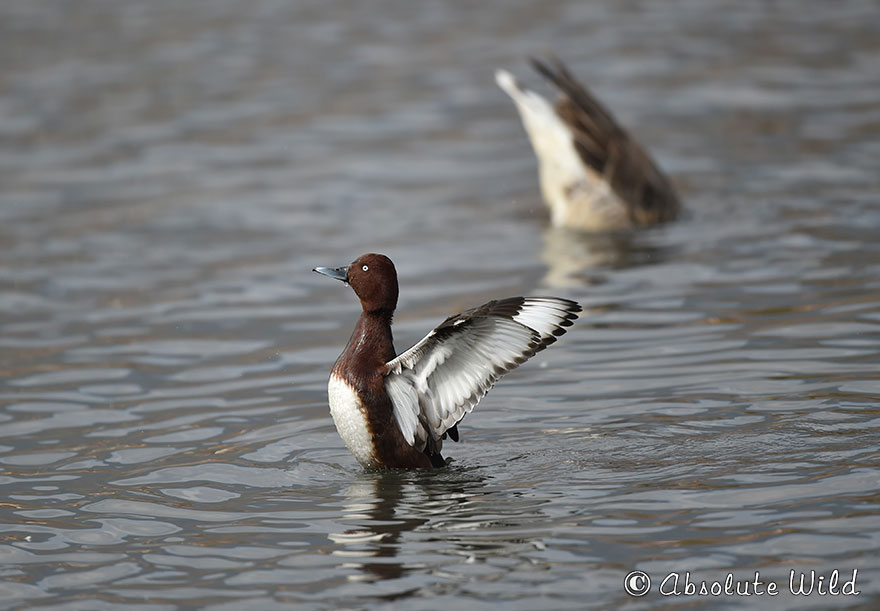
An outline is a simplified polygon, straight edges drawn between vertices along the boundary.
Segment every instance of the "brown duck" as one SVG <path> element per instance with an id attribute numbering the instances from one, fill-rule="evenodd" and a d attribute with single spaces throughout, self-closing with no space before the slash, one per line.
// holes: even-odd
<path id="1" fill-rule="evenodd" d="M 571 325 L 581 308 L 574 301 L 553 297 L 514 297 L 493 301 L 448 318 L 410 349 L 397 356 L 393 344 L 391 324 L 398 298 L 398 279 L 392 260 L 381 254 L 365 254 L 350 265 L 336 268 L 318 267 L 312 270 L 351 285 L 360 300 L 362 311 L 347 346 L 333 366 L 328 386 L 330 412 L 338 431 L 349 450 L 365 468 L 428 468 L 445 466 L 441 444 L 447 437 L 459 441 L 458 425 L 500 377 L 552 343 Z"/>

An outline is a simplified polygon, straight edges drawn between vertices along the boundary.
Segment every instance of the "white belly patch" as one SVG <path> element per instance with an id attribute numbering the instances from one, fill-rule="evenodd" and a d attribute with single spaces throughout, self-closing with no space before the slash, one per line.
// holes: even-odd
<path id="1" fill-rule="evenodd" d="M 373 451 L 374 448 L 360 400 L 354 390 L 347 382 L 332 373 L 328 383 L 328 396 L 331 415 L 338 431 L 345 444 L 359 463 L 366 467 L 377 466 Z"/>

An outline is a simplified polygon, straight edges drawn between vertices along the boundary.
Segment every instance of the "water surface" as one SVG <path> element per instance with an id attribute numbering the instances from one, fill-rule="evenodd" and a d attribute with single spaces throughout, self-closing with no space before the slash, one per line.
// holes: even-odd
<path id="1" fill-rule="evenodd" d="M 248 2 L 146 3 L 89 1 L 0 4 L 0 297 L 0 609 L 569 609 L 623 607 L 871 608 L 880 605 L 880 201 L 880 11 L 874 2 L 489 2 L 457 7 L 442 3 Z M 344 345 L 359 310 L 352 291 L 308 271 L 316 265 L 344 265 L 366 250 L 384 252 L 396 261 L 403 286 L 394 337 L 402 351 L 449 314 L 499 296 L 552 293 L 581 301 L 585 315 L 561 341 L 500 383 L 461 426 L 462 443 L 447 445 L 451 468 L 433 473 L 371 473 L 358 468 L 328 418 L 325 386 L 330 366 Z M 491 76 L 504 66 L 538 87 L 524 57 L 551 50 L 560 53 L 656 155 L 679 187 L 690 213 L 676 224 L 625 235 L 585 236 L 550 228 L 538 192 L 535 162 L 514 109 Z M 666 574 L 688 571 L 699 581 L 762 579 L 780 584 L 778 597 L 663 597 L 657 587 Z M 829 574 L 836 568 L 846 578 L 858 569 L 858 597 L 788 595 L 789 570 Z M 639 600 L 625 594 L 624 575 L 636 568 L 653 577 L 652 592 Z"/>

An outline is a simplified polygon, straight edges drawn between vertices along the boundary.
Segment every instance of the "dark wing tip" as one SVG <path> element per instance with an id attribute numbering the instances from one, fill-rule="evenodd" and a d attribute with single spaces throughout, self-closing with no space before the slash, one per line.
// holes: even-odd
<path id="1" fill-rule="evenodd" d="M 536 299 L 543 299 L 555 301 L 566 309 L 570 313 L 575 313 L 583 310 L 582 306 L 576 301 L 571 299 L 552 296 L 537 296 Z"/>
<path id="2" fill-rule="evenodd" d="M 529 62 L 535 71 L 545 78 L 555 83 L 562 77 L 570 77 L 565 65 L 559 57 L 552 53 L 547 53 L 545 61 L 535 56 L 529 56 Z"/>
<path id="3" fill-rule="evenodd" d="M 558 336 L 562 335 L 565 331 L 563 330 L 559 333 L 554 332 L 552 335 L 548 336 L 542 340 L 541 349 L 545 348 L 550 345 L 554 343 L 558 340 Z"/>
<path id="4" fill-rule="evenodd" d="M 550 72 L 549 67 L 539 58 L 535 56 L 529 56 L 528 60 L 534 70 L 543 76 L 549 78 L 546 73 Z"/>

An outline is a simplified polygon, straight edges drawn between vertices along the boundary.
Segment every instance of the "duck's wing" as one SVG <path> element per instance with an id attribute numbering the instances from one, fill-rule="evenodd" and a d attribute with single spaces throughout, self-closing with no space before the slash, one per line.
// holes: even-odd
<path id="1" fill-rule="evenodd" d="M 629 217 L 634 223 L 647 224 L 672 220 L 680 209 L 679 199 L 670 181 L 640 144 L 617 122 L 613 116 L 592 94 L 589 90 L 575 79 L 561 60 L 555 57 L 545 61 L 531 58 L 532 65 L 539 73 L 558 87 L 563 94 L 556 105 L 556 113 L 572 132 L 575 148 L 583 163 L 605 178 L 627 207 Z"/>
<path id="2" fill-rule="evenodd" d="M 555 341 L 573 322 L 581 308 L 576 302 L 554 297 L 514 297 L 490 302 L 479 307 L 448 318 L 419 342 L 386 365 L 385 388 L 393 404 L 395 418 L 406 441 L 422 451 L 427 446 L 430 454 L 438 453 L 447 430 L 457 440 L 456 424 L 469 413 L 500 377 Z"/>

